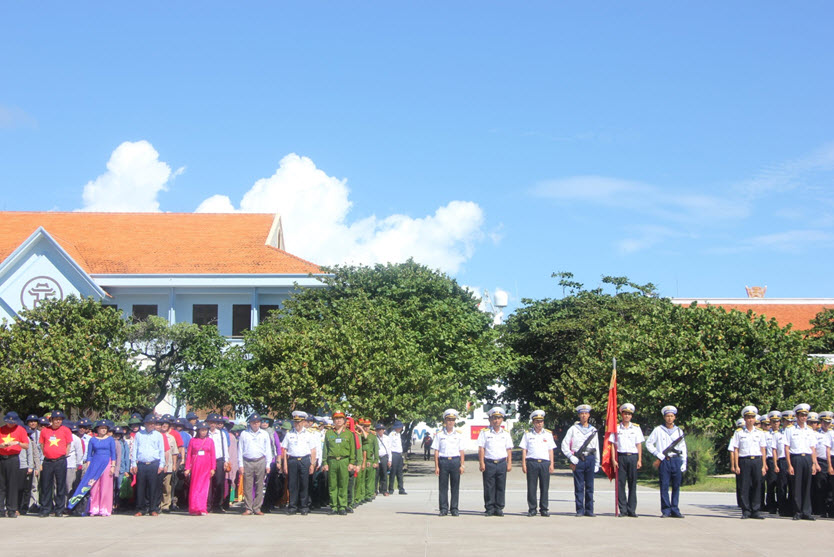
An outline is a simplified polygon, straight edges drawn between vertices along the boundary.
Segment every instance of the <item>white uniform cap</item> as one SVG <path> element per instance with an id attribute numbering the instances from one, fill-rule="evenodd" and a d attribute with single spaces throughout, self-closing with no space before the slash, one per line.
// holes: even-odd
<path id="1" fill-rule="evenodd" d="M 741 417 L 745 417 L 749 415 L 757 416 L 758 414 L 758 409 L 754 406 L 750 405 L 744 407 L 741 412 Z"/>
<path id="2" fill-rule="evenodd" d="M 632 413 L 632 415 L 635 411 L 635 407 L 633 404 L 629 403 L 624 403 L 619 408 L 620 412 L 626 411 Z"/>
<path id="3" fill-rule="evenodd" d="M 824 411 L 819 413 L 819 416 L 820 420 L 825 421 L 830 421 L 834 420 L 834 412 L 830 411 Z"/>
<path id="4" fill-rule="evenodd" d="M 810 412 L 810 405 L 806 403 L 800 403 L 802 404 L 798 404 L 794 409 L 794 412 L 797 413 L 802 412 L 806 412 L 804 413 Z"/>
<path id="5" fill-rule="evenodd" d="M 444 419 L 448 417 L 452 417 L 456 419 L 458 418 L 458 413 L 456 410 L 452 409 L 448 409 L 444 411 L 443 416 Z"/>
<path id="6" fill-rule="evenodd" d="M 295 421 L 301 421 L 307 419 L 308 416 L 306 412 L 300 411 L 293 411 L 292 414 L 292 419 Z"/>
<path id="7" fill-rule="evenodd" d="M 819 414 L 816 412 L 809 412 L 807 420 L 813 422 L 818 422 L 819 420 Z"/>
<path id="8" fill-rule="evenodd" d="M 576 412 L 579 413 L 585 412 L 589 413 L 592 409 L 591 405 L 586 404 L 582 404 L 576 407 Z"/>
<path id="9" fill-rule="evenodd" d="M 661 411 L 662 416 L 664 416 L 667 414 L 671 413 L 675 415 L 676 415 L 678 411 L 676 407 L 671 405 L 666 405 L 668 406 L 663 407 Z"/>
<path id="10" fill-rule="evenodd" d="M 545 412 L 542 410 L 536 410 L 531 413 L 530 417 L 531 421 L 534 420 L 539 419 L 543 420 L 545 416 Z"/>
<path id="11" fill-rule="evenodd" d="M 505 415 L 504 410 L 500 407 L 496 406 L 489 410 L 488 415 L 489 417 L 496 416 L 504 417 Z"/>
<path id="12" fill-rule="evenodd" d="M 742 427 L 746 424 L 745 423 L 743 418 L 740 418 L 736 420 L 735 425 L 738 427 Z"/>
<path id="13" fill-rule="evenodd" d="M 775 410 L 768 413 L 768 417 L 772 419 L 773 418 L 781 419 L 782 415 L 783 414 L 779 411 Z"/>

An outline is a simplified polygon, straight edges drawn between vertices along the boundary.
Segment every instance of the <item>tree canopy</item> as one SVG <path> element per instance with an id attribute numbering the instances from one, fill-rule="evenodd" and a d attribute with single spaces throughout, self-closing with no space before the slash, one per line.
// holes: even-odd
<path id="1" fill-rule="evenodd" d="M 613 294 L 602 289 L 586 290 L 567 273 L 562 273 L 560 283 L 569 292 L 561 299 L 527 300 L 507 321 L 504 339 L 519 355 L 521 363 L 506 376 L 507 398 L 519 400 L 524 409 L 534 406 L 551 410 L 564 420 L 572 419 L 574 406 L 589 402 L 600 415 L 604 415 L 613 357 L 618 361 L 618 399 L 637 405 L 636 419 L 660 423 L 660 408 L 668 403 L 679 407 L 679 421 L 699 430 L 709 432 L 728 431 L 742 406 L 755 403 L 762 411 L 790 408 L 800 401 L 823 407 L 834 403 L 834 377 L 818 362 L 807 357 L 809 347 L 802 334 L 760 316 L 712 307 L 683 307 L 652 295 L 653 285 L 635 285 L 615 277 L 603 277 L 603 283 L 614 288 Z"/>
<path id="2" fill-rule="evenodd" d="M 139 370 L 127 345 L 127 324 L 117 310 L 103 307 L 98 301 L 70 296 L 60 301 L 43 301 L 32 310 L 23 310 L 13 322 L 0 327 L 0 406 L 25 411 L 42 412 L 57 408 L 68 410 L 73 408 L 83 412 L 91 410 L 115 415 L 147 404 L 153 390 L 151 379 Z"/>
<path id="3" fill-rule="evenodd" d="M 509 352 L 498 342 L 498 334 L 491 326 L 491 318 L 477 309 L 478 301 L 453 279 L 410 260 L 401 264 L 333 267 L 322 281 L 328 288 L 307 289 L 297 293 L 246 337 L 246 351 L 251 354 L 251 393 L 262 408 L 300 408 L 310 411 L 325 410 L 334 405 L 375 418 L 425 419 L 436 420 L 447 406 L 463 410 L 468 402 L 475 402 L 511 363 Z"/>

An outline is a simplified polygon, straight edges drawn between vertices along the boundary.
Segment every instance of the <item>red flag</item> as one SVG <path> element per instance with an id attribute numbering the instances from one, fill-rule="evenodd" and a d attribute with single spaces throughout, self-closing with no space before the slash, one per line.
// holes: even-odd
<path id="1" fill-rule="evenodd" d="M 617 435 L 618 416 L 617 399 L 616 360 L 614 360 L 614 367 L 609 387 L 608 400 L 606 418 L 606 426 L 603 444 L 601 467 L 609 480 L 613 480 L 616 476 L 616 464 L 612 455 L 612 444 L 609 440 L 611 434 Z"/>

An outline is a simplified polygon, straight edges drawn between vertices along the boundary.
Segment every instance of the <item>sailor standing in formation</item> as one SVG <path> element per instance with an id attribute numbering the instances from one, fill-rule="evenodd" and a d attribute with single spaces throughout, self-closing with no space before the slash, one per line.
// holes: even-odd
<path id="1" fill-rule="evenodd" d="M 617 462 L 618 470 L 618 508 L 619 516 L 637 517 L 636 510 L 637 498 L 636 488 L 637 472 L 642 466 L 642 444 L 646 440 L 639 426 L 631 422 L 635 407 L 632 403 L 626 403 L 620 406 L 621 421 L 617 427 L 617 435 L 611 434 L 609 440 L 612 451 L 616 451 L 616 458 L 611 460 Z M 628 491 L 626 496 L 626 486 Z"/>
<path id="2" fill-rule="evenodd" d="M 742 410 L 745 426 L 735 432 L 733 442 L 735 457 L 735 474 L 740 478 L 740 500 L 742 511 L 742 519 L 752 518 L 761 520 L 762 480 L 766 472 L 767 443 L 765 433 L 754 425 L 758 411 L 755 406 L 747 406 Z"/>
<path id="3" fill-rule="evenodd" d="M 659 469 L 660 481 L 661 515 L 664 519 L 665 517 L 683 518 L 678 505 L 682 474 L 686 471 L 687 463 L 687 453 L 684 432 L 674 424 L 678 408 L 670 405 L 664 407 L 661 411 L 665 424 L 655 427 L 646 442 L 647 450 L 658 458 L 654 466 Z"/>
<path id="4" fill-rule="evenodd" d="M 495 407 L 488 412 L 490 427 L 481 430 L 478 438 L 479 454 L 479 466 L 482 473 L 485 508 L 485 516 L 504 516 L 506 478 L 508 473 L 512 468 L 512 453 L 513 443 L 511 435 L 502 426 L 504 415 L 503 408 Z"/>
<path id="5" fill-rule="evenodd" d="M 532 429 L 524 433 L 520 445 L 522 452 L 522 471 L 527 477 L 527 495 L 528 511 L 527 516 L 532 517 L 537 515 L 537 489 L 539 490 L 538 507 L 541 516 L 549 517 L 549 486 L 550 474 L 554 472 L 554 450 L 556 446 L 552 432 L 543 427 L 545 412 L 541 410 L 536 410 L 531 413 Z"/>
<path id="6" fill-rule="evenodd" d="M 431 448 L 434 452 L 435 474 L 439 479 L 439 516 L 445 516 L 450 513 L 454 517 L 459 516 L 459 494 L 460 476 L 464 473 L 465 465 L 464 439 L 462 434 L 454 428 L 459 416 L 455 409 L 448 409 L 443 414 L 444 426 L 435 436 L 432 442 Z M 451 505 L 449 499 L 449 489 L 451 489 Z"/>
<path id="7" fill-rule="evenodd" d="M 579 517 L 583 516 L 594 517 L 594 475 L 599 469 L 600 463 L 597 457 L 599 453 L 599 446 L 596 429 L 589 424 L 591 405 L 583 404 L 576 408 L 579 420 L 566 433 L 561 445 L 562 452 L 569 459 L 574 481 L 576 516 Z"/>

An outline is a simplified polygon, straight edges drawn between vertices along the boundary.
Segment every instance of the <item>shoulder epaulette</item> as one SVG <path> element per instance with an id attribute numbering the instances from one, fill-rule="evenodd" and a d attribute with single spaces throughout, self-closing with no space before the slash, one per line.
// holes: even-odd
<path id="1" fill-rule="evenodd" d="M 552 431 L 548 429 L 544 428 L 543 431 L 545 431 L 549 433 L 552 433 Z"/>
<path id="2" fill-rule="evenodd" d="M 738 428 L 734 431 L 738 432 L 742 431 L 743 428 L 739 428 L 741 427 Z"/>
<path id="3" fill-rule="evenodd" d="M 634 423 L 630 424 L 635 427 L 640 427 L 639 424 Z"/>

